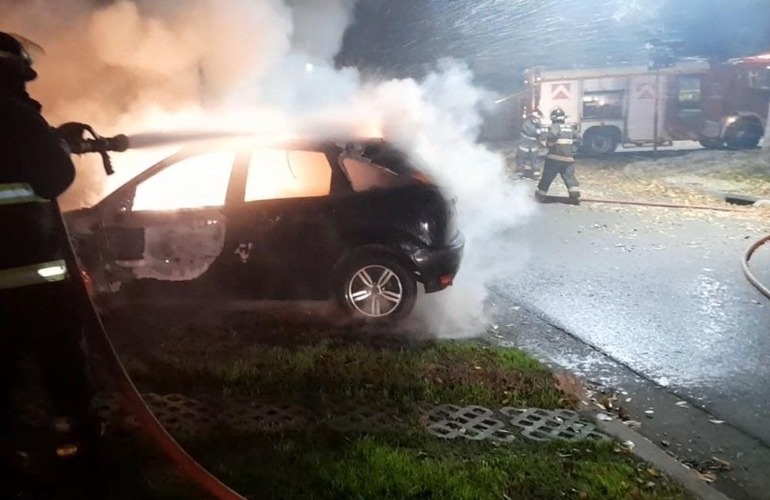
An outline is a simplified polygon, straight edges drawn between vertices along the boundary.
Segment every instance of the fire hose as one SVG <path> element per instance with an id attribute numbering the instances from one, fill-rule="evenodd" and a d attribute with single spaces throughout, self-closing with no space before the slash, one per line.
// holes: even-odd
<path id="1" fill-rule="evenodd" d="M 182 474 L 191 480 L 204 490 L 220 500 L 245 500 L 245 498 L 230 488 L 198 463 L 168 432 L 161 424 L 146 404 L 121 362 L 111 342 L 89 293 L 83 274 L 79 272 L 70 274 L 75 288 L 75 295 L 82 311 L 88 345 L 103 359 L 105 366 L 116 383 L 128 409 L 135 415 L 140 426 L 160 448 L 165 455 L 178 467 Z M 112 171 L 109 161 L 108 151 L 125 151 L 129 146 L 130 140 L 125 136 L 118 136 L 111 138 L 99 137 L 89 126 L 86 130 L 92 134 L 93 138 L 86 139 L 70 137 L 66 139 L 73 153 L 79 154 L 92 152 L 99 153 L 104 161 L 105 170 L 109 175 Z M 69 269 L 79 269 L 79 264 L 65 225 L 62 218 L 61 223 L 67 236 L 66 260 Z"/>
<path id="2" fill-rule="evenodd" d="M 754 276 L 749 267 L 749 263 L 751 258 L 755 252 L 758 249 L 770 240 L 770 235 L 769 235 L 753 243 L 746 252 L 743 258 L 742 265 L 742 269 L 745 276 L 751 284 L 761 292 L 765 297 L 770 298 L 770 289 L 764 285 Z"/>
<path id="3" fill-rule="evenodd" d="M 728 212 L 737 212 L 742 211 L 739 209 L 724 207 L 716 207 L 705 205 L 674 204 L 658 202 L 650 202 L 630 201 L 606 199 L 598 199 L 582 198 L 581 202 L 612 204 L 629 205 L 650 207 L 671 208 L 693 209 L 700 210 L 706 210 Z"/>

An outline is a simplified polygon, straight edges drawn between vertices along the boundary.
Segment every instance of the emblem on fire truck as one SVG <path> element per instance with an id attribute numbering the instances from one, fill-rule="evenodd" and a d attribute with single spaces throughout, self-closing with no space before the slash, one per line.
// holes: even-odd
<path id="1" fill-rule="evenodd" d="M 653 84 L 645 82 L 641 83 L 637 84 L 637 92 L 636 97 L 638 100 L 649 99 L 655 99 L 655 90 Z"/>
<path id="2" fill-rule="evenodd" d="M 569 100 L 571 97 L 571 91 L 572 83 L 555 83 L 551 85 L 551 100 Z"/>

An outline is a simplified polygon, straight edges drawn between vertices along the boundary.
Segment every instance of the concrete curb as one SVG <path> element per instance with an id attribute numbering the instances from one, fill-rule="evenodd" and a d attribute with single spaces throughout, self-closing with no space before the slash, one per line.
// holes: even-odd
<path id="1" fill-rule="evenodd" d="M 680 463 L 648 439 L 618 420 L 603 421 L 593 416 L 601 430 L 623 442 L 630 441 L 635 445 L 631 451 L 640 458 L 650 463 L 671 477 L 679 481 L 685 489 L 702 500 L 730 500 L 730 498 L 709 485 L 700 478 L 696 471 L 689 469 Z"/>

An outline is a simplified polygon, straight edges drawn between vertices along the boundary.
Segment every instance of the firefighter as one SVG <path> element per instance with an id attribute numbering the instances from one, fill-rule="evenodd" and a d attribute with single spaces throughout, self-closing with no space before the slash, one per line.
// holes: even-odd
<path id="1" fill-rule="evenodd" d="M 17 484 L 25 475 L 24 454 L 19 452 L 18 423 L 13 420 L 12 400 L 20 359 L 27 356 L 39 366 L 54 414 L 50 435 L 53 439 L 48 456 L 62 476 L 83 473 L 93 459 L 99 434 L 98 425 L 90 410 L 92 394 L 86 369 L 86 359 L 81 347 L 82 329 L 77 305 L 73 298 L 72 273 L 78 272 L 66 263 L 68 241 L 55 199 L 74 181 L 75 170 L 65 145 L 40 114 L 41 106 L 26 93 L 26 83 L 37 77 L 25 46 L 26 40 L 0 31 L 0 228 L 3 234 L 0 249 L 0 496 L 5 497 L 30 486 Z M 56 498 L 87 497 L 83 492 L 68 494 L 65 486 Z M 87 480 L 85 476 L 67 480 L 73 484 Z"/>
<path id="2" fill-rule="evenodd" d="M 540 150 L 542 145 L 543 125 L 543 115 L 539 110 L 535 109 L 528 114 L 527 118 L 522 125 L 521 136 L 516 155 L 517 169 L 522 176 L 529 178 L 536 178 L 540 172 L 539 164 L 540 160 Z"/>
<path id="3" fill-rule="evenodd" d="M 566 114 L 561 108 L 557 107 L 550 114 L 552 124 L 547 132 L 546 143 L 548 150 L 545 161 L 544 169 L 535 194 L 538 201 L 543 202 L 547 200 L 547 192 L 551 184 L 557 175 L 561 176 L 568 190 L 570 203 L 579 204 L 580 200 L 580 190 L 579 183 L 575 175 L 574 156 L 575 142 L 578 138 L 576 132 L 570 127 L 565 124 Z"/>

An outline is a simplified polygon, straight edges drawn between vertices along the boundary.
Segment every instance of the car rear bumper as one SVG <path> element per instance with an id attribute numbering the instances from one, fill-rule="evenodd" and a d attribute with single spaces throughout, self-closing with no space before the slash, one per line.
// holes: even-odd
<path id="1" fill-rule="evenodd" d="M 455 238 L 445 246 L 419 249 L 413 252 L 411 256 L 420 276 L 420 280 L 424 285 L 426 293 L 436 292 L 444 289 L 451 285 L 460 265 L 464 250 L 465 240 L 463 234 L 458 232 Z"/>

